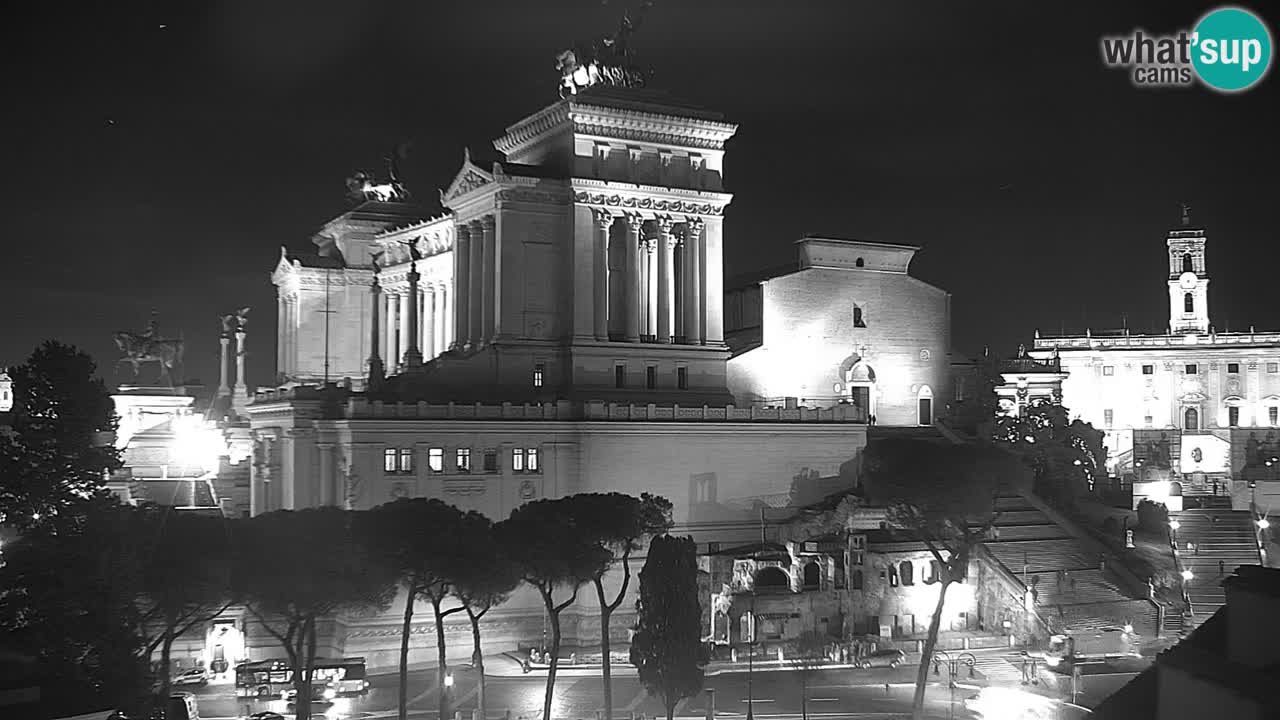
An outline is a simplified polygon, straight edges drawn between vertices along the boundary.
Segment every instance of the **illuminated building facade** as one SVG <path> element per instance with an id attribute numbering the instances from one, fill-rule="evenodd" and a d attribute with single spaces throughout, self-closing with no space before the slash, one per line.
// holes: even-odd
<path id="1" fill-rule="evenodd" d="M 1247 509 L 1255 499 L 1262 507 L 1280 498 L 1280 476 L 1273 458 L 1280 460 L 1280 332 L 1219 332 L 1210 322 L 1207 291 L 1209 281 L 1206 229 L 1194 226 L 1185 210 L 1181 224 L 1167 235 L 1168 332 L 1162 335 L 1100 334 L 1054 337 L 1037 335 L 1031 355 L 1041 360 L 1060 359 L 1062 401 L 1072 412 L 1106 432 L 1112 473 L 1134 477 L 1135 502 L 1146 496 L 1229 496 L 1235 509 Z"/>
<path id="2" fill-rule="evenodd" d="M 802 241 L 798 271 L 761 284 L 762 344 L 758 350 L 736 346 L 725 332 L 722 219 L 732 198 L 722 186 L 724 144 L 737 129 L 716 115 L 646 90 L 592 87 L 572 94 L 511 126 L 493 145 L 504 157 L 484 164 L 467 152 L 452 184 L 440 194 L 446 213 L 432 218 L 401 191 L 354 194 L 354 208 L 323 226 L 312 257 L 282 257 L 273 276 L 278 297 L 280 387 L 259 392 L 247 409 L 254 439 L 251 512 L 328 505 L 365 510 L 399 497 L 434 497 L 499 521 L 524 502 L 587 492 L 659 493 L 673 502 L 676 531 L 704 542 L 747 542 L 761 508 L 783 508 L 813 485 L 832 480 L 851 488 L 873 408 L 882 424 L 931 422 L 934 410 L 919 403 L 948 381 L 948 295 L 906 276 L 914 247 L 817 239 Z M 363 655 L 374 665 L 395 662 L 403 598 L 383 617 L 342 620 L 325 642 L 330 654 Z M 523 591 L 489 615 L 485 641 L 498 650 L 538 639 L 545 629 L 538 599 Z M 779 379 L 795 369 L 754 360 L 773 352 L 802 317 L 815 331 L 789 342 L 812 350 L 800 386 Z M 600 620 L 589 604 L 579 603 L 563 617 L 566 642 L 596 642 Z M 632 618 L 620 611 L 610 632 L 623 641 Z M 435 649 L 415 642 L 413 656 L 431 657 Z M 822 393 L 800 392 L 808 383 L 822 384 Z M 249 639 L 269 653 L 269 638 Z"/>

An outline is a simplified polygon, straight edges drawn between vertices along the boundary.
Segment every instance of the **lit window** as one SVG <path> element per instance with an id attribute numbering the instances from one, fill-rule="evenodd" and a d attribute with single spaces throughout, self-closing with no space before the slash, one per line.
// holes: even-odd
<path id="1" fill-rule="evenodd" d="M 545 367 L 543 363 L 539 363 L 534 365 L 533 380 L 533 387 L 543 387 L 544 381 L 544 375 Z"/>
<path id="2" fill-rule="evenodd" d="M 1198 372 L 1198 368 L 1197 364 L 1185 364 L 1185 374 L 1190 375 L 1196 375 Z"/>
<path id="3" fill-rule="evenodd" d="M 1239 427 L 1239 407 L 1231 406 L 1228 409 L 1228 425 L 1231 427 Z"/>
<path id="4" fill-rule="evenodd" d="M 625 388 L 626 384 L 626 373 L 624 365 L 619 364 L 615 366 L 615 388 Z"/>
<path id="5" fill-rule="evenodd" d="M 525 449 L 521 448 L 516 448 L 512 450 L 512 468 L 513 472 L 524 472 L 525 468 Z"/>
<path id="6" fill-rule="evenodd" d="M 1268 412 L 1268 420 L 1270 425 L 1273 426 L 1280 424 L 1280 409 L 1276 406 L 1270 406 L 1267 408 Z"/>
<path id="7" fill-rule="evenodd" d="M 539 457 L 539 452 L 537 448 L 528 448 L 526 451 L 526 467 L 528 472 L 535 473 L 540 472 Z"/>
<path id="8" fill-rule="evenodd" d="M 1227 363 L 1227 372 L 1230 374 L 1239 374 L 1239 363 Z"/>
<path id="9" fill-rule="evenodd" d="M 652 365 L 646 366 L 646 387 L 649 389 L 656 389 L 656 367 Z"/>
<path id="10" fill-rule="evenodd" d="M 397 450 L 394 448 L 388 448 L 384 450 L 384 472 L 388 473 L 392 473 L 396 472 L 397 466 Z"/>
<path id="11" fill-rule="evenodd" d="M 1142 375 L 1154 375 L 1154 365 L 1150 364 L 1143 364 L 1142 367 Z"/>
<path id="12" fill-rule="evenodd" d="M 678 389 L 688 389 L 688 367 L 677 367 L 677 385 Z"/>
<path id="13" fill-rule="evenodd" d="M 1114 376 L 1114 366 L 1103 366 L 1103 376 Z"/>
<path id="14" fill-rule="evenodd" d="M 428 463 L 430 471 L 437 473 L 443 472 L 444 468 L 443 454 L 444 452 L 443 448 L 437 447 L 428 449 Z"/>
<path id="15" fill-rule="evenodd" d="M 413 451 L 409 448 L 401 448 L 399 451 L 399 472 L 404 473 L 411 473 L 413 470 Z"/>
<path id="16" fill-rule="evenodd" d="M 484 466 L 484 471 L 490 473 L 498 471 L 498 455 L 496 451 L 489 451 L 485 451 L 483 458 Z"/>
<path id="17" fill-rule="evenodd" d="M 896 568 L 890 567 L 888 570 L 888 580 L 890 587 L 897 587 L 899 584 L 899 577 Z"/>
<path id="18" fill-rule="evenodd" d="M 1144 425 L 1147 427 L 1151 427 L 1153 424 L 1153 416 L 1147 414 L 1144 418 Z"/>
<path id="19" fill-rule="evenodd" d="M 471 468 L 471 450 L 468 448 L 459 448 L 456 452 L 456 464 L 458 472 L 470 472 Z"/>
<path id="20" fill-rule="evenodd" d="M 1113 426 L 1114 413 L 1112 409 L 1104 409 L 1104 426 L 1109 428 Z"/>

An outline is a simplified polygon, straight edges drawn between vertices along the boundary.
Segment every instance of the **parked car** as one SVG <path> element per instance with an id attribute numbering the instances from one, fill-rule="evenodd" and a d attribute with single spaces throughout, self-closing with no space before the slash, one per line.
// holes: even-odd
<path id="1" fill-rule="evenodd" d="M 195 668 L 181 673 L 172 678 L 172 686 L 197 686 L 202 687 L 208 684 L 209 680 L 207 672 L 203 669 L 199 668 Z"/>
<path id="2" fill-rule="evenodd" d="M 248 716 L 243 720 L 285 720 L 285 717 L 279 713 L 271 711 L 261 711 Z"/>
<path id="3" fill-rule="evenodd" d="M 896 649 L 884 649 L 873 652 L 858 659 L 857 663 L 860 667 L 865 669 L 875 667 L 897 668 L 905 660 L 905 654 L 902 650 Z"/>

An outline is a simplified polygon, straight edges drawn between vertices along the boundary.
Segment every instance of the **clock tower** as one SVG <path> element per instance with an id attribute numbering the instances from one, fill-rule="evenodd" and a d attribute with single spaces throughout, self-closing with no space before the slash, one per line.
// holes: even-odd
<path id="1" fill-rule="evenodd" d="M 1168 281 L 1170 310 L 1169 331 L 1173 334 L 1203 334 L 1209 331 L 1208 299 L 1207 292 L 1209 281 L 1206 270 L 1205 251 L 1206 236 L 1204 229 L 1192 226 L 1189 207 L 1183 204 L 1181 226 L 1170 231 L 1167 237 L 1167 244 L 1169 252 L 1169 277 Z"/>

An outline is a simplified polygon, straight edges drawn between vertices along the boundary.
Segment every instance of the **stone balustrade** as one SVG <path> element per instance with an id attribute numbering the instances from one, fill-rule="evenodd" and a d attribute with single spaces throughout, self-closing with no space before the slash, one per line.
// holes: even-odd
<path id="1" fill-rule="evenodd" d="M 1040 350 L 1082 348 L 1128 348 L 1201 346 L 1233 346 L 1263 344 L 1280 344 L 1280 333 L 1272 332 L 1262 333 L 1214 333 L 1199 335 L 1190 334 L 1164 335 L 1073 336 L 1069 337 L 1042 337 L 1034 340 L 1034 350 Z"/>

